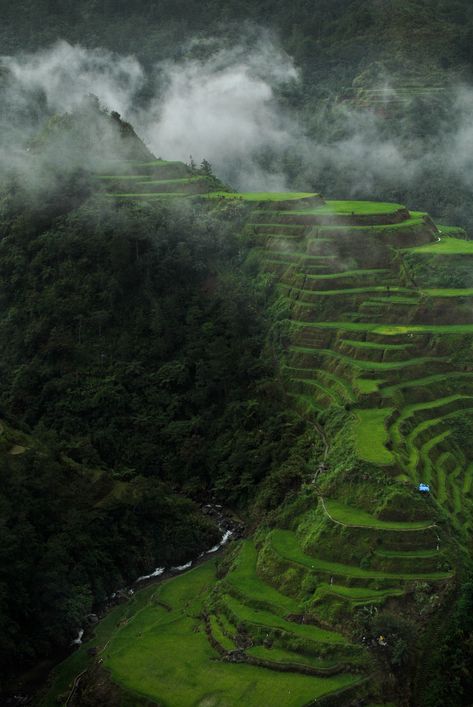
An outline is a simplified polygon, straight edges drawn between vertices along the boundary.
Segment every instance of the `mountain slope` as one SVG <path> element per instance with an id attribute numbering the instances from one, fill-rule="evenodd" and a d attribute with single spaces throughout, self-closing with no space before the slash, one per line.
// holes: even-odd
<path id="1" fill-rule="evenodd" d="M 280 378 L 294 407 L 312 428 L 313 447 L 299 461 L 302 485 L 288 487 L 280 502 L 256 501 L 273 511 L 266 515 L 253 537 L 236 545 L 216 570 L 211 563 L 144 593 L 138 606 L 129 605 L 129 623 L 106 643 L 96 640 L 101 662 L 125 694 L 140 693 L 158 704 L 258 704 L 271 698 L 281 705 L 347 704 L 390 699 L 393 704 L 442 704 L 442 684 L 428 673 L 444 653 L 444 680 L 448 682 L 449 644 L 431 644 L 432 636 L 443 630 L 448 637 L 458 621 L 449 611 L 468 572 L 472 527 L 470 430 L 473 410 L 469 359 L 473 326 L 470 320 L 469 258 L 473 252 L 462 231 L 436 225 L 426 214 L 410 212 L 399 204 L 327 201 L 310 194 L 216 195 L 210 201 L 214 209 L 226 208 L 229 201 L 248 205 L 244 239 L 253 247 L 249 257 L 273 274 L 281 297 L 272 308 L 271 348 L 280 359 Z M 449 704 L 462 706 L 469 682 L 467 669 L 460 683 L 449 691 Z M 74 698 L 80 704 L 84 694 L 94 704 L 94 681 L 85 683 Z M 181 646 L 175 655 L 168 652 L 170 644 Z M 466 669 L 468 648 L 459 660 Z M 428 494 L 418 490 L 421 483 L 429 487 Z"/>

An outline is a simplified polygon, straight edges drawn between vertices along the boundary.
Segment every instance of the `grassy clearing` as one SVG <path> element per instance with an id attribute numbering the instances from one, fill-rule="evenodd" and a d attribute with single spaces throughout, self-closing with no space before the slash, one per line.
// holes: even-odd
<path id="1" fill-rule="evenodd" d="M 354 368 L 372 371 L 384 371 L 401 370 L 408 367 L 423 365 L 440 361 L 445 360 L 439 357 L 435 358 L 431 357 L 422 357 L 397 361 L 382 362 L 372 361 L 365 359 L 354 359 L 348 356 L 339 353 L 330 349 L 322 349 L 318 350 L 319 355 L 330 357 L 341 361 Z"/>
<path id="2" fill-rule="evenodd" d="M 190 184 L 196 182 L 204 181 L 204 178 L 200 177 L 187 177 L 183 178 L 156 179 L 150 178 L 146 179 L 143 181 L 137 181 L 138 184 L 152 185 L 179 184 Z"/>
<path id="3" fill-rule="evenodd" d="M 412 248 L 405 249 L 406 252 L 416 253 L 423 255 L 431 254 L 438 255 L 473 255 L 473 241 L 469 241 L 461 239 L 444 236 L 442 236 L 434 243 Z"/>
<path id="4" fill-rule="evenodd" d="M 393 214 L 406 207 L 399 204 L 382 202 L 356 201 L 350 201 L 338 200 L 336 201 L 326 201 L 324 206 L 314 211 L 314 213 L 345 215 L 376 215 Z M 297 211 L 292 213 L 312 213 L 312 208 L 305 211 Z"/>
<path id="5" fill-rule="evenodd" d="M 438 288 L 436 289 L 422 289 L 421 293 L 430 297 L 446 298 L 465 297 L 473 297 L 473 288 L 459 289 Z"/>
<path id="6" fill-rule="evenodd" d="M 117 181 L 121 180 L 128 181 L 132 181 L 147 180 L 150 178 L 149 175 L 144 174 L 138 175 L 127 174 L 123 175 L 94 175 L 95 179 L 107 181 L 108 180 Z"/>
<path id="7" fill-rule="evenodd" d="M 306 555 L 299 545 L 296 534 L 291 531 L 283 530 L 274 530 L 270 536 L 272 547 L 278 555 L 289 562 L 302 565 L 317 572 L 328 573 L 334 576 L 348 577 L 369 580 L 373 579 L 406 581 L 423 579 L 440 580 L 446 579 L 451 575 L 445 572 L 415 573 L 394 573 L 362 568 L 354 565 L 347 565 L 336 562 L 331 562 Z"/>
<path id="8" fill-rule="evenodd" d="M 384 549 L 375 550 L 375 554 L 381 557 L 387 558 L 410 559 L 416 560 L 423 559 L 431 559 L 439 556 L 439 551 L 435 549 L 425 550 L 426 549 L 404 551 L 400 550 L 382 550 Z"/>
<path id="9" fill-rule="evenodd" d="M 312 294 L 320 296 L 341 295 L 349 296 L 361 294 L 379 293 L 382 292 L 386 294 L 386 296 L 383 300 L 383 302 L 389 302 L 391 293 L 400 292 L 405 292 L 407 293 L 413 291 L 406 288 L 400 287 L 374 286 L 366 286 L 368 287 L 349 288 L 330 290 L 305 290 Z"/>
<path id="10" fill-rule="evenodd" d="M 473 485 L 473 462 L 468 465 L 468 466 L 465 472 L 464 482 L 463 487 L 463 492 L 466 494 L 470 493 L 471 490 Z"/>
<path id="11" fill-rule="evenodd" d="M 470 400 L 472 396 L 456 394 L 445 397 L 419 403 L 411 404 L 404 407 L 399 416 L 395 421 L 390 428 L 390 435 L 396 446 L 400 446 L 404 437 L 402 427 L 408 419 L 414 417 L 416 413 L 428 411 L 436 411 L 437 416 L 423 420 L 413 427 L 409 432 L 406 439 L 408 448 L 411 452 L 410 467 L 412 471 L 415 471 L 415 466 L 417 461 L 418 451 L 413 450 L 413 442 L 416 437 L 423 432 L 439 424 L 445 419 L 457 413 L 457 407 L 452 411 L 445 411 L 445 414 L 441 415 L 441 409 L 450 406 L 455 403 L 459 403 L 464 400 Z"/>
<path id="12" fill-rule="evenodd" d="M 175 707 L 188 707 L 192 705 L 219 705 L 240 704 L 257 707 L 268 702 L 286 707 L 297 707 L 325 694 L 339 690 L 356 683 L 356 676 L 344 674 L 329 678 L 321 678 L 293 673 L 282 673 L 241 663 L 235 664 L 221 662 L 208 641 L 201 622 L 193 616 L 215 580 L 213 563 L 207 563 L 166 583 L 157 595 L 172 606 L 172 611 L 158 610 L 150 603 L 127 624 L 120 628 L 104 653 L 104 666 L 110 670 L 113 680 L 131 692 L 142 695 L 158 703 Z M 313 627 L 299 627 L 327 637 L 333 634 Z M 238 604 L 230 596 L 228 602 Z M 345 642 L 342 636 L 336 642 Z"/>
<path id="13" fill-rule="evenodd" d="M 368 395 L 379 392 L 379 387 L 384 383 L 384 379 L 366 379 L 358 378 L 353 381 L 353 385 L 357 390 L 361 394 L 366 394 Z"/>
<path id="14" fill-rule="evenodd" d="M 342 397 L 344 397 L 350 401 L 354 401 L 355 397 L 352 386 L 350 384 L 346 379 L 342 378 L 331 372 L 323 369 L 318 370 L 318 377 L 326 378 L 328 382 L 332 385 L 337 386 L 341 393 Z"/>
<path id="15" fill-rule="evenodd" d="M 335 390 L 328 388 L 320 383 L 319 381 L 312 378 L 302 378 L 294 378 L 293 381 L 296 384 L 303 384 L 303 385 L 313 389 L 314 396 L 319 397 L 321 395 L 328 400 L 330 404 L 341 405 L 344 403 L 344 398 Z"/>
<path id="16" fill-rule="evenodd" d="M 323 280 L 351 278 L 362 278 L 368 276 L 376 276 L 382 277 L 385 275 L 390 273 L 390 271 L 386 269 L 371 269 L 366 270 L 350 270 L 320 275 L 308 275 L 306 276 L 308 280 Z"/>
<path id="17" fill-rule="evenodd" d="M 438 231 L 441 236 L 447 236 L 460 239 L 462 238 L 466 240 L 467 236 L 466 231 L 461 227 L 441 225 L 437 224 Z"/>
<path id="18" fill-rule="evenodd" d="M 230 651 L 234 649 L 235 645 L 232 640 L 227 637 L 223 632 L 221 627 L 215 615 L 210 615 L 210 621 L 211 633 L 215 639 L 225 650 Z"/>
<path id="19" fill-rule="evenodd" d="M 432 525 L 432 521 L 411 521 L 407 522 L 395 521 L 387 521 L 381 520 L 362 510 L 351 507 L 334 500 L 326 499 L 324 501 L 326 509 L 329 514 L 335 521 L 351 527 L 357 527 L 370 528 L 378 530 L 406 532 L 407 531 L 421 531 L 427 529 Z"/>
<path id="20" fill-rule="evenodd" d="M 347 225 L 343 224 L 331 225 L 321 225 L 317 227 L 322 231 L 327 232 L 333 231 L 338 232 L 343 231 L 347 233 L 355 232 L 362 236 L 365 235 L 376 236 L 381 234 L 384 236 L 392 232 L 394 233 L 399 230 L 411 229 L 418 226 L 425 227 L 425 222 L 423 217 L 417 217 L 411 212 L 412 217 L 395 223 L 381 224 Z M 361 214 L 365 216 L 370 214 Z M 386 216 L 386 213 L 381 214 Z"/>
<path id="21" fill-rule="evenodd" d="M 218 198 L 236 199 L 253 202 L 273 202 L 295 200 L 320 197 L 320 195 L 316 193 L 296 192 L 265 192 L 241 193 L 221 192 L 211 192 L 206 196 L 213 199 Z"/>
<path id="22" fill-rule="evenodd" d="M 331 594 L 347 600 L 354 604 L 360 604 L 374 602 L 379 602 L 393 596 L 402 596 L 404 593 L 402 589 L 377 590 L 363 587 L 349 587 L 342 585 L 322 583 L 317 586 L 316 596 L 323 596 L 327 594 Z"/>
<path id="23" fill-rule="evenodd" d="M 65 694 L 71 689 L 74 678 L 92 662 L 91 657 L 87 655 L 87 650 L 93 646 L 100 651 L 112 637 L 121 621 L 125 621 L 136 612 L 140 611 L 147 603 L 155 591 L 155 587 L 148 587 L 136 594 L 131 602 L 117 606 L 96 626 L 94 638 L 88 641 L 56 667 L 51 674 L 51 683 L 47 694 L 39 703 L 39 707 L 57 707 L 60 696 Z"/>
<path id="24" fill-rule="evenodd" d="M 182 192 L 152 192 L 148 193 L 143 192 L 139 193 L 110 193 L 104 194 L 105 197 L 110 198 L 120 198 L 143 199 L 154 199 L 177 198 L 189 198 L 189 196 Z"/>
<path id="25" fill-rule="evenodd" d="M 380 297 L 374 297 L 366 301 L 365 305 L 375 306 L 381 309 L 381 307 L 385 307 L 388 305 L 411 305 L 411 306 L 419 304 L 419 297 L 414 297 L 386 294 L 386 296 L 382 298 Z"/>
<path id="26" fill-rule="evenodd" d="M 333 645 L 347 645 L 347 640 L 339 633 L 322 629 L 314 625 L 301 624 L 287 620 L 263 609 L 254 608 L 243 603 L 228 595 L 224 595 L 224 601 L 231 613 L 237 617 L 241 621 L 261 626 L 280 629 L 299 637 L 316 642 Z"/>
<path id="27" fill-rule="evenodd" d="M 388 351 L 402 351 L 413 346 L 413 344 L 406 343 L 400 344 L 386 344 L 355 340 L 346 339 L 342 339 L 341 342 L 350 346 L 354 348 L 365 350 Z"/>
<path id="28" fill-rule="evenodd" d="M 323 660 L 310 655 L 306 655 L 279 648 L 272 647 L 269 649 L 262 646 L 254 646 L 246 651 L 248 655 L 264 660 L 282 664 L 304 665 L 321 669 L 336 667 L 337 663 L 333 661 Z"/>
<path id="29" fill-rule="evenodd" d="M 297 611 L 299 607 L 298 603 L 293 599 L 282 594 L 263 581 L 257 576 L 256 570 L 257 553 L 253 541 L 245 540 L 242 545 L 236 561 L 236 567 L 225 577 L 225 583 L 235 590 L 249 599 L 268 603 L 281 610 L 287 613 Z"/>
<path id="30" fill-rule="evenodd" d="M 367 332 L 384 336 L 394 336 L 414 334 L 429 334 L 433 333 L 440 334 L 469 334 L 473 333 L 473 324 L 436 325 L 428 324 L 415 324 L 410 325 L 394 324 L 381 325 L 378 323 L 332 321 L 330 322 L 308 322 L 292 321 L 293 326 L 300 327 L 327 329 L 333 329 L 343 331 L 348 331 Z"/>
<path id="31" fill-rule="evenodd" d="M 399 383 L 382 388 L 382 395 L 389 396 L 398 391 L 411 388 L 429 387 L 438 384 L 444 384 L 448 381 L 460 380 L 466 378 L 473 379 L 473 373 L 469 372 L 450 372 L 452 373 L 436 374 L 418 379 L 414 379 L 400 382 Z"/>
<path id="32" fill-rule="evenodd" d="M 388 465 L 394 463 L 394 455 L 387 449 L 385 445 L 388 440 L 388 432 L 386 426 L 386 421 L 393 410 L 392 408 L 380 408 L 378 409 L 371 409 L 357 410 L 355 416 L 355 424 L 354 428 L 355 438 L 355 446 L 359 457 L 370 463 L 380 465 Z"/>

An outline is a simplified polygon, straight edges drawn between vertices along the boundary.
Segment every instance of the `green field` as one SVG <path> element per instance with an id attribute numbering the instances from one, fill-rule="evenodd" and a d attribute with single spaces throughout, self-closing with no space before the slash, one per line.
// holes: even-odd
<path id="1" fill-rule="evenodd" d="M 379 409 L 371 409 L 357 410 L 355 417 L 354 433 L 355 435 L 355 446 L 360 457 L 369 463 L 383 465 L 394 463 L 394 455 L 387 449 L 385 445 L 388 440 L 388 432 L 386 426 L 386 422 L 393 410 L 392 408 L 381 408 Z"/>
<path id="2" fill-rule="evenodd" d="M 292 673 L 283 673 L 240 663 L 234 664 L 222 662 L 209 643 L 198 615 L 208 591 L 215 582 L 214 565 L 211 561 L 162 585 L 153 595 L 171 607 L 170 611 L 154 604 L 153 599 L 116 632 L 103 655 L 104 665 L 111 673 L 113 679 L 129 691 L 165 705 L 176 707 L 188 707 L 192 705 L 247 705 L 255 707 L 270 703 L 291 707 L 298 707 L 325 694 L 356 683 L 358 677 L 348 674 L 320 678 Z M 265 612 L 256 612 L 255 616 L 265 621 Z M 228 598 L 233 607 L 241 606 L 236 600 Z M 331 638 L 330 632 L 319 631 L 320 635 Z M 312 627 L 295 626 L 300 630 L 305 628 L 311 632 Z"/>
<path id="3" fill-rule="evenodd" d="M 281 611 L 286 613 L 298 611 L 298 603 L 291 598 L 275 590 L 268 584 L 257 577 L 256 570 L 257 553 L 253 543 L 250 541 L 244 541 L 238 555 L 236 567 L 226 576 L 225 583 L 248 599 L 270 604 L 275 607 L 277 611 Z"/>
<path id="4" fill-rule="evenodd" d="M 391 324 L 381 325 L 376 323 L 335 321 L 325 322 L 308 322 L 292 321 L 293 326 L 300 327 L 327 329 L 334 329 L 342 331 L 350 331 L 367 332 L 379 335 L 394 336 L 400 335 L 419 334 L 473 334 L 473 324 L 454 324 L 450 325 L 418 324 Z"/>
<path id="5" fill-rule="evenodd" d="M 393 203 L 360 201 L 329 201 L 325 202 L 324 206 L 313 212 L 319 214 L 356 215 L 376 215 L 393 214 L 404 208 L 402 205 Z M 296 211 L 291 213 L 305 213 L 309 214 L 313 211 L 309 209 L 305 211 Z"/>
<path id="6" fill-rule="evenodd" d="M 449 578 L 450 574 L 446 572 L 414 573 L 408 573 L 402 572 L 398 573 L 386 572 L 370 569 L 363 569 L 356 565 L 349 565 L 320 559 L 305 554 L 300 546 L 296 535 L 292 531 L 280 530 L 274 530 L 270 536 L 272 546 L 276 553 L 289 562 L 302 565 L 314 571 L 332 575 L 337 577 L 354 578 L 369 580 L 373 579 L 406 581 L 426 580 L 443 580 Z"/>
<path id="7" fill-rule="evenodd" d="M 408 252 L 424 255 L 430 254 L 439 255 L 473 255 L 473 241 L 469 241 L 445 236 L 440 238 L 434 243 L 407 249 L 405 250 Z"/>
<path id="8" fill-rule="evenodd" d="M 406 531 L 417 531 L 424 530 L 432 526 L 432 521 L 412 521 L 406 522 L 381 520 L 360 509 L 351 507 L 334 500 L 324 499 L 324 503 L 326 511 L 334 521 L 349 526 L 363 528 L 371 528 L 379 530 L 405 532 Z"/>
<path id="9" fill-rule="evenodd" d="M 225 192 L 221 191 L 219 192 L 212 192 L 208 194 L 208 198 L 216 198 L 239 199 L 244 201 L 257 202 L 272 202 L 296 200 L 308 198 L 315 198 L 321 196 L 316 193 L 299 192 L 263 192 L 245 193 Z"/>

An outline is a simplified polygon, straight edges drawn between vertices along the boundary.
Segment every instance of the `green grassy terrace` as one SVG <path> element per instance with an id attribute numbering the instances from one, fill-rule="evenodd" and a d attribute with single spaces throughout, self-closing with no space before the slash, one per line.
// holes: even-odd
<path id="1" fill-rule="evenodd" d="M 314 213 L 321 214 L 356 215 L 370 215 L 393 214 L 405 207 L 400 204 L 383 202 L 377 202 L 359 201 L 327 200 L 322 207 L 314 210 Z M 297 211 L 292 213 L 312 213 L 311 209 L 304 211 Z"/>
<path id="2" fill-rule="evenodd" d="M 374 579 L 385 580 L 416 581 L 421 579 L 428 580 L 442 580 L 447 579 L 452 575 L 448 572 L 410 573 L 402 572 L 398 573 L 386 572 L 370 569 L 364 569 L 355 565 L 348 565 L 337 562 L 332 562 L 307 555 L 303 551 L 294 532 L 285 530 L 273 530 L 270 536 L 271 546 L 279 556 L 289 562 L 302 565 L 314 571 L 339 577 L 355 578 L 369 580 Z"/>
<path id="3" fill-rule="evenodd" d="M 319 197 L 320 195 L 316 193 L 299 192 L 263 192 L 241 193 L 218 191 L 216 192 L 212 192 L 207 195 L 207 198 L 212 199 L 216 198 L 235 199 L 252 202 L 272 202 L 296 200 L 310 198 Z"/>
<path id="4" fill-rule="evenodd" d="M 407 249 L 404 249 L 408 252 L 424 255 L 432 254 L 437 255 L 473 255 L 473 241 L 469 241 L 456 238 L 442 236 L 434 243 Z"/>
<path id="5" fill-rule="evenodd" d="M 379 530 L 405 532 L 410 531 L 420 531 L 432 527 L 432 521 L 410 521 L 406 522 L 396 521 L 386 521 L 379 519 L 365 511 L 343 504 L 338 501 L 329 499 L 323 499 L 323 503 L 327 514 L 336 522 L 348 526 L 362 528 L 370 528 Z"/>

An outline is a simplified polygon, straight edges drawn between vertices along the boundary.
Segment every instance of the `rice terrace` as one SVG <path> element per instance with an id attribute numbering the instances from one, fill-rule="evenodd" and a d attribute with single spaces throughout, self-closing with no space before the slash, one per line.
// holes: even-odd
<path id="1" fill-rule="evenodd" d="M 473 3 L 468 0 L 225 0 L 132 0 L 0 0 L 0 707 L 473 707 Z"/>
<path id="2" fill-rule="evenodd" d="M 426 213 L 411 212 L 397 203 L 327 201 L 317 194 L 204 192 L 205 179 L 184 177 L 184 166 L 162 163 L 132 165 L 144 174 L 100 177 L 107 186 L 107 198 L 148 200 L 177 198 L 185 191 L 191 199 L 207 199 L 217 210 L 233 203 L 244 207 L 246 215 L 241 237 L 249 249 L 248 259 L 273 278 L 278 293 L 277 308 L 285 327 L 279 343 L 281 380 L 295 410 L 313 425 L 315 443 L 324 461 L 304 479 L 301 489 L 249 538 L 234 543 L 223 559 L 209 560 L 181 575 L 140 591 L 128 604 L 111 612 L 92 640 L 58 668 L 53 689 L 42 705 L 52 707 L 68 676 L 87 664 L 87 648 L 96 647 L 100 665 L 130 695 L 162 705 L 303 705 L 328 704 L 382 704 L 383 660 L 409 660 L 409 630 L 393 618 L 401 605 L 404 615 L 429 613 L 449 592 L 459 569 L 456 562 L 471 542 L 472 520 L 473 451 L 459 433 L 473 411 L 473 370 L 467 361 L 473 326 L 471 315 L 473 277 L 464 266 L 473 253 L 464 231 L 436 225 Z M 449 287 L 458 267 L 465 278 L 464 287 Z"/>

